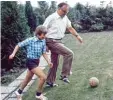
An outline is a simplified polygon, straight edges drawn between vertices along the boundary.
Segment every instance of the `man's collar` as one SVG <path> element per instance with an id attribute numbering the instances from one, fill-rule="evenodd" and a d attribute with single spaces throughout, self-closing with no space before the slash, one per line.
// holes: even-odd
<path id="1" fill-rule="evenodd" d="M 56 18 L 56 19 L 60 18 L 64 18 L 66 15 L 63 17 L 60 16 L 57 11 L 55 12 Z"/>
<path id="2" fill-rule="evenodd" d="M 61 16 L 59 15 L 57 11 L 55 12 L 57 20 L 59 18 L 61 18 Z"/>

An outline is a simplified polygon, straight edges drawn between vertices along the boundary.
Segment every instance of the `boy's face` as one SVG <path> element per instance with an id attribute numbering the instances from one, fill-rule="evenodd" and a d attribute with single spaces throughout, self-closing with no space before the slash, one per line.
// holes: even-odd
<path id="1" fill-rule="evenodd" d="M 40 40 L 45 39 L 45 34 L 42 33 L 41 35 L 38 35 L 38 37 Z"/>

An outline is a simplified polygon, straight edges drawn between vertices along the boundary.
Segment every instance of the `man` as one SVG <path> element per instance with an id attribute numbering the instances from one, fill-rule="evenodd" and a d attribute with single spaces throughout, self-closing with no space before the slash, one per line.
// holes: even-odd
<path id="1" fill-rule="evenodd" d="M 57 86 L 57 84 L 55 84 L 55 81 L 57 69 L 59 62 L 59 55 L 62 55 L 63 57 L 63 65 L 61 74 L 61 78 L 59 78 L 65 82 L 69 83 L 70 81 L 68 80 L 68 76 L 69 76 L 72 64 L 73 57 L 73 53 L 70 49 L 63 45 L 61 41 L 65 34 L 66 29 L 76 37 L 81 44 L 83 42 L 81 37 L 79 35 L 71 25 L 71 23 L 67 16 L 65 15 L 68 13 L 69 9 L 69 5 L 66 3 L 60 3 L 58 6 L 58 7 L 57 11 L 48 17 L 47 18 L 44 23 L 43 25 L 47 28 L 48 31 L 46 35 L 47 39 L 46 37 L 46 43 L 48 47 L 51 51 L 51 60 L 53 64 L 53 68 L 50 69 L 48 73 L 47 80 L 47 85 L 52 86 L 50 87 Z"/>

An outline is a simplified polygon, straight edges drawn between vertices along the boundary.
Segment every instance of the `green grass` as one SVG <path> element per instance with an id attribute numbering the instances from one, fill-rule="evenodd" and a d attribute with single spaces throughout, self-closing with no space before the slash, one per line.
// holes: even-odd
<path id="1" fill-rule="evenodd" d="M 44 88 L 44 92 L 48 93 L 46 95 L 49 99 L 50 100 L 113 100 L 113 31 L 110 32 L 107 32 L 91 33 L 80 34 L 84 41 L 84 44 L 82 45 L 77 41 L 75 39 L 72 35 L 67 35 L 63 40 L 66 46 L 73 50 L 74 54 L 74 58 L 73 62 L 72 71 L 73 73 L 69 78 L 71 82 L 70 84 L 67 84 L 59 80 L 60 73 L 62 68 L 62 56 L 61 58 L 59 67 L 57 72 L 57 76 L 56 83 L 60 84 L 59 85 L 58 87 L 50 88 Z M 35 93 L 37 86 L 37 81 L 36 81 L 24 96 L 23 99 L 24 100 L 35 100 Z M 90 88 L 88 82 L 89 78 L 93 77 L 93 76 L 97 77 L 99 79 L 100 83 L 98 87 L 94 88 Z M 48 68 L 47 70 L 46 68 L 46 74 L 47 72 Z"/>

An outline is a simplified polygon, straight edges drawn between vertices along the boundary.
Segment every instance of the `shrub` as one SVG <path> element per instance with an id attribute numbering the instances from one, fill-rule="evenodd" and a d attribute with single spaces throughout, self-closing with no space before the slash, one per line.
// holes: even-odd
<path id="1" fill-rule="evenodd" d="M 101 23 L 95 23 L 97 24 L 93 24 L 89 30 L 90 31 L 102 31 L 104 29 L 104 25 Z"/>

